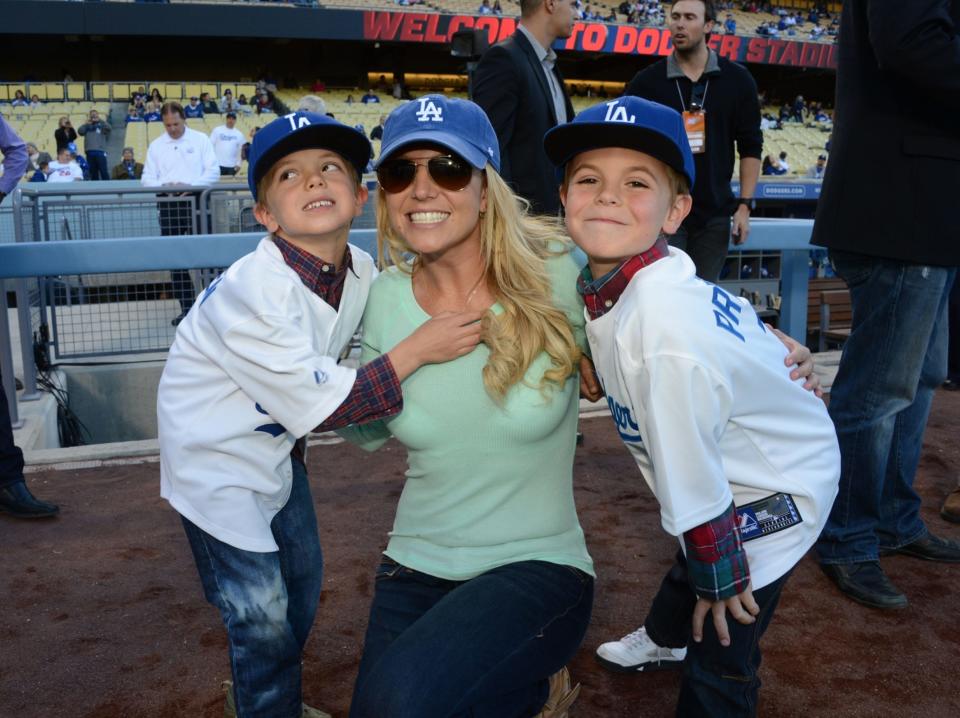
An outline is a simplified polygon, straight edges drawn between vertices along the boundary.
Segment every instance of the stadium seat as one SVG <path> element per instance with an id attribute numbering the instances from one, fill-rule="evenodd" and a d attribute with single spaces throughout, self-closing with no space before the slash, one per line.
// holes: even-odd
<path id="1" fill-rule="evenodd" d="M 71 82 L 66 84 L 66 96 L 69 101 L 81 102 L 86 99 L 86 84 L 82 82 Z"/>

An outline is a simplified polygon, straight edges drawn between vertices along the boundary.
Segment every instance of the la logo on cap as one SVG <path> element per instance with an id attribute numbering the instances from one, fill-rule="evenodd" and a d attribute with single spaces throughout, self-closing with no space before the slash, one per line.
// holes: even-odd
<path id="1" fill-rule="evenodd" d="M 443 122 L 442 109 L 437 107 L 431 99 L 427 98 L 420 98 L 420 108 L 416 113 L 419 122 L 435 121 L 436 122 Z"/>
<path id="2" fill-rule="evenodd" d="M 628 115 L 625 108 L 619 104 L 619 100 L 615 100 L 607 103 L 607 110 L 604 122 L 614 122 L 635 123 L 636 119 L 636 115 Z"/>
<path id="3" fill-rule="evenodd" d="M 305 116 L 301 116 L 295 120 L 297 113 L 291 113 L 283 117 L 289 121 L 291 127 L 291 131 L 295 131 L 302 127 L 311 125 L 310 120 Z"/>

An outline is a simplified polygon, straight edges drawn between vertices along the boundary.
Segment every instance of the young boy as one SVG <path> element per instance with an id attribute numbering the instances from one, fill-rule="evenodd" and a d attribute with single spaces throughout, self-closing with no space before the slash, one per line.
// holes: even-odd
<path id="1" fill-rule="evenodd" d="M 226 710 L 227 715 L 293 717 L 327 715 L 301 705 L 301 653 L 312 625 L 321 589 L 322 556 L 304 460 L 306 434 L 315 429 L 326 430 L 391 416 L 402 409 L 401 381 L 424 363 L 445 361 L 469 352 L 479 341 L 479 314 L 447 315 L 428 322 L 383 357 L 355 372 L 336 361 L 357 329 L 375 270 L 372 257 L 347 243 L 350 226 L 368 196 L 360 177 L 371 150 L 365 136 L 326 117 L 308 113 L 294 113 L 275 120 L 258 133 L 251 149 L 249 179 L 257 219 L 270 231 L 253 252 L 238 260 L 209 286 L 179 326 L 158 389 L 158 422 L 161 459 L 161 494 L 180 513 L 207 599 L 220 610 L 228 634 L 233 682 Z"/>
<path id="2" fill-rule="evenodd" d="M 50 162 L 48 166 L 47 181 L 52 182 L 67 182 L 82 181 L 84 178 L 82 169 L 78 163 L 74 160 L 72 152 L 68 147 L 63 147 L 58 152 L 56 161 Z"/>
<path id="3" fill-rule="evenodd" d="M 579 283 L 588 313 L 587 333 L 593 359 L 620 435 L 660 503 L 663 528 L 680 539 L 682 549 L 662 585 L 644 626 L 630 636 L 649 650 L 647 663 L 629 666 L 612 658 L 608 661 L 625 669 L 658 668 L 658 656 L 688 648 L 677 715 L 753 715 L 756 708 L 760 656 L 758 641 L 768 625 L 789 572 L 817 538 L 837 491 L 840 460 L 834 429 L 822 401 L 789 376 L 783 344 L 758 320 L 751 307 L 713 284 L 698 279 L 689 256 L 668 246 L 662 233 L 673 234 L 691 208 L 694 165 L 681 116 L 670 108 L 635 97 L 624 97 L 592 107 L 545 135 L 546 154 L 564 171 L 560 191 L 570 235 L 589 257 Z"/>

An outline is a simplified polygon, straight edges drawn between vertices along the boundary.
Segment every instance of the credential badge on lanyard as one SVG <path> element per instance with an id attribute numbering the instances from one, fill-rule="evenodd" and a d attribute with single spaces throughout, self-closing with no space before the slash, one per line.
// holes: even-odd
<path id="1" fill-rule="evenodd" d="M 705 152 L 706 136 L 706 122 L 704 105 L 709 84 L 709 80 L 707 80 L 702 97 L 699 103 L 691 102 L 689 109 L 686 107 L 678 80 L 676 80 L 677 88 L 683 110 L 682 115 L 685 129 L 692 154 L 699 154 Z"/>

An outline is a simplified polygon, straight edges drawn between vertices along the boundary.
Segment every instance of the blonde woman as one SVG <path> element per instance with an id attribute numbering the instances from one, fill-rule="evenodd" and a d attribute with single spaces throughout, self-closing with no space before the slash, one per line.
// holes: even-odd
<path id="1" fill-rule="evenodd" d="M 594 572 L 574 506 L 572 476 L 578 401 L 578 366 L 584 319 L 575 290 L 577 270 L 558 225 L 527 217 L 519 201 L 498 175 L 498 141 L 482 109 L 467 101 L 428 96 L 400 107 L 387 119 L 378 171 L 380 186 L 377 211 L 382 256 L 391 264 L 372 287 L 364 319 L 364 362 L 392 346 L 392 338 L 443 312 L 486 309 L 481 345 L 470 354 L 447 364 L 425 367 L 405 381 L 402 413 L 362 432 L 368 448 L 376 448 L 391 434 L 407 446 L 409 467 L 390 540 L 377 573 L 375 592 L 351 713 L 352 718 L 414 718 L 468 715 L 513 718 L 563 716 L 576 694 L 564 669 L 583 639 L 591 613 Z"/>

